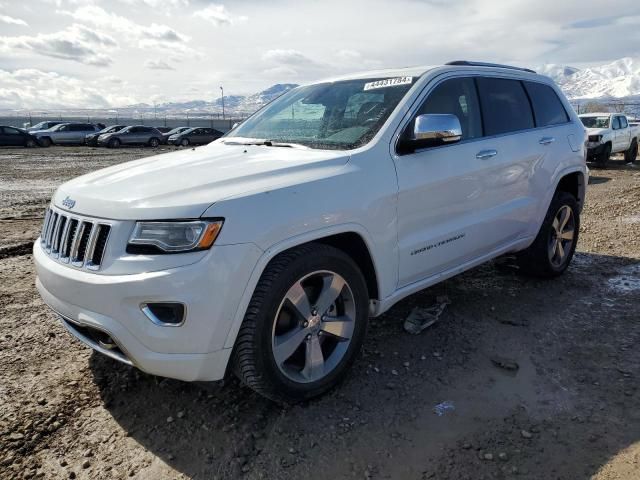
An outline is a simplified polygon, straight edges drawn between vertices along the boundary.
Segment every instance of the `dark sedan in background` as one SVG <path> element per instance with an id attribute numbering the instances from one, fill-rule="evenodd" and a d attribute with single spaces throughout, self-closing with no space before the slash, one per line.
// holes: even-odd
<path id="1" fill-rule="evenodd" d="M 166 132 L 163 132 L 163 137 L 162 142 L 163 144 L 167 144 L 170 137 L 190 129 L 192 127 L 183 126 L 181 127 L 176 127 Z"/>
<path id="2" fill-rule="evenodd" d="M 153 127 L 139 125 L 135 126 L 128 126 L 116 132 L 101 134 L 96 141 L 99 146 L 106 146 L 110 148 L 117 148 L 123 145 L 147 145 L 152 147 L 156 147 L 160 145 L 162 141 L 162 133 Z"/>
<path id="3" fill-rule="evenodd" d="M 38 145 L 37 138 L 24 130 L 10 126 L 0 126 L 0 146 L 15 146 L 34 147 Z"/>
<path id="4" fill-rule="evenodd" d="M 119 131 L 126 127 L 126 125 L 113 125 L 108 127 L 104 128 L 98 132 L 87 134 L 85 137 L 85 144 L 89 146 L 98 146 L 98 137 L 103 134 L 118 132 Z"/>
<path id="5" fill-rule="evenodd" d="M 223 136 L 224 134 L 216 129 L 203 127 L 197 127 L 193 128 L 190 128 L 184 131 L 171 135 L 168 139 L 168 143 L 175 145 L 187 146 L 191 144 L 207 144 Z"/>

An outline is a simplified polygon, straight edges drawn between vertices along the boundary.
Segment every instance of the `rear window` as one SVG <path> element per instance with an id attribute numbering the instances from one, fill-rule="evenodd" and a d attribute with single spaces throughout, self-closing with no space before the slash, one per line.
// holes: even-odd
<path id="1" fill-rule="evenodd" d="M 565 123 L 569 122 L 569 118 L 565 109 L 553 88 L 544 84 L 533 82 L 524 82 L 526 90 L 529 95 L 533 108 L 537 127 L 543 127 Z"/>
<path id="2" fill-rule="evenodd" d="M 528 97 L 521 82 L 516 80 L 480 77 L 477 81 L 484 121 L 485 135 L 490 136 L 534 128 L 534 121 Z"/>

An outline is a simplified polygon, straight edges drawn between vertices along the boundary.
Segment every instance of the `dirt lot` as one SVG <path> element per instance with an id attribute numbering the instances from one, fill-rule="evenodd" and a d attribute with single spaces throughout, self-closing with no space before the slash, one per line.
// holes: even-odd
<path id="1" fill-rule="evenodd" d="M 323 399 L 285 409 L 259 397 L 233 380 L 221 386 L 196 385 L 153 377 L 93 353 L 69 336 L 36 294 L 29 243 L 36 239 L 47 200 L 59 182 L 87 171 L 152 153 L 142 149 L 105 150 L 78 148 L 0 150 L 0 456 L 0 478 L 318 478 L 501 479 L 640 479 L 640 168 L 624 166 L 621 160 L 613 160 L 609 169 L 593 170 L 578 251 L 571 268 L 562 278 L 546 282 L 518 276 L 508 261 L 486 265 L 408 298 L 372 323 L 363 353 L 346 381 Z M 438 295 L 447 295 L 451 301 L 439 323 L 416 337 L 403 332 L 402 321 L 414 306 L 431 304 Z M 495 366 L 492 357 L 506 357 L 508 369 Z"/>

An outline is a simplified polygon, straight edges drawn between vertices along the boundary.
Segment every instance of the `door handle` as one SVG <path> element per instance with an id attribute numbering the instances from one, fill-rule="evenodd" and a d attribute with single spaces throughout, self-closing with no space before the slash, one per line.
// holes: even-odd
<path id="1" fill-rule="evenodd" d="M 490 150 L 485 150 L 481 151 L 476 154 L 476 158 L 482 160 L 488 159 L 497 155 L 497 150 L 493 149 L 488 149 Z"/>
<path id="2" fill-rule="evenodd" d="M 554 142 L 556 138 L 552 137 L 544 137 L 539 140 L 539 144 L 544 145 L 548 145 Z"/>

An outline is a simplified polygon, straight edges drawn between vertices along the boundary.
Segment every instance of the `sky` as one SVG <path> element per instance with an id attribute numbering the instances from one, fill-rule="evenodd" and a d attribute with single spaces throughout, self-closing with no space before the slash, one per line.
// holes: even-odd
<path id="1" fill-rule="evenodd" d="M 640 50 L 640 3 L 635 0 L 602 1 L 580 0 L 270 0 L 239 0 L 223 3 L 199 0 L 0 0 L 0 109 L 107 108 L 134 104 L 219 98 L 221 85 L 226 95 L 252 94 L 276 83 L 303 83 L 339 74 L 380 68 L 435 64 L 462 59 L 535 66 L 550 63 L 576 66 L 605 63 L 627 56 L 637 57 Z"/>

